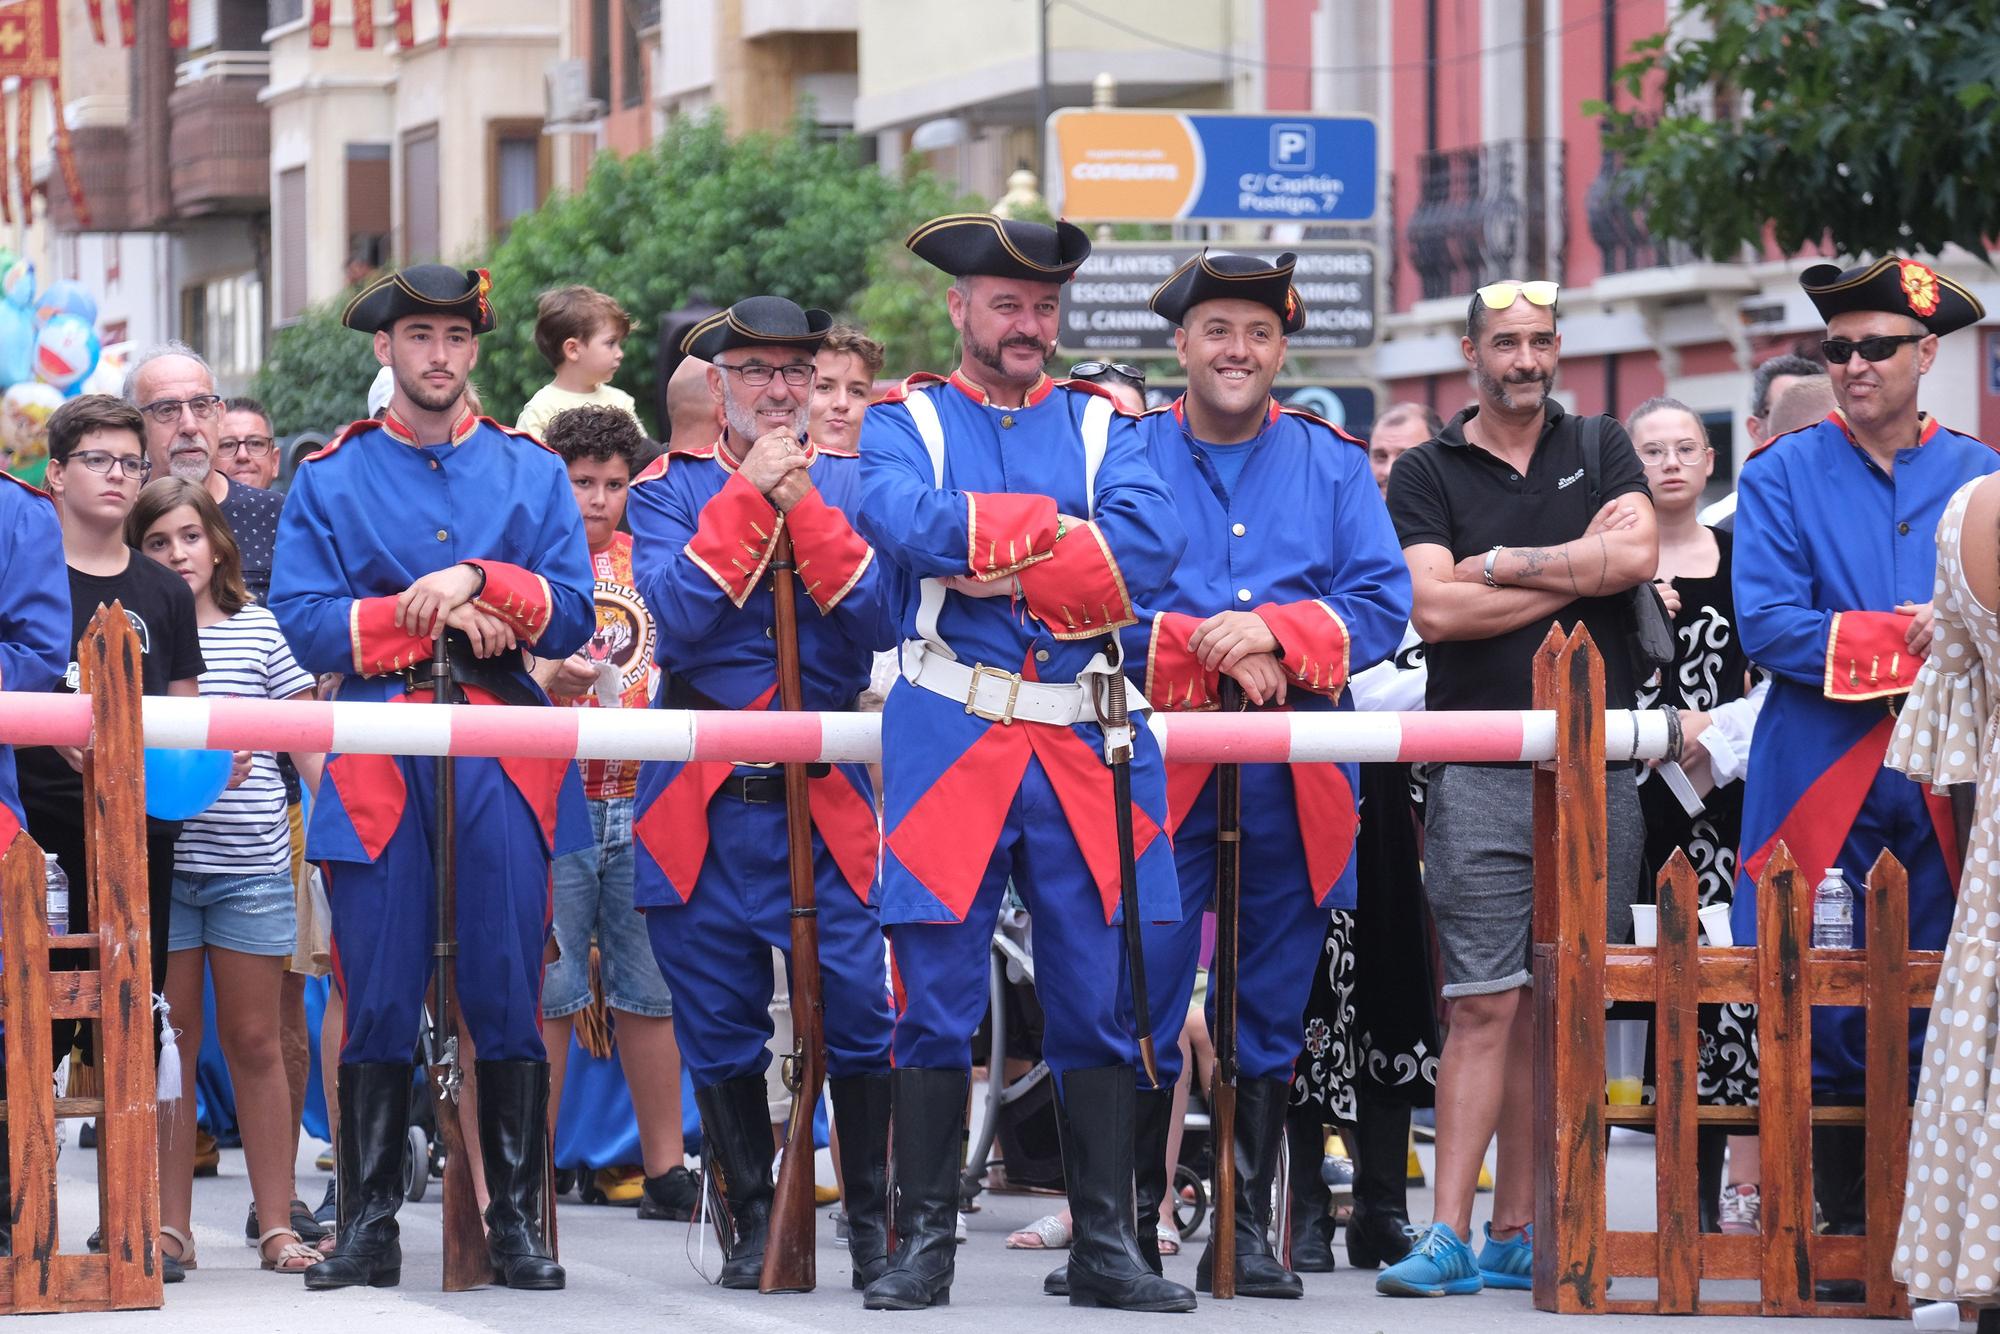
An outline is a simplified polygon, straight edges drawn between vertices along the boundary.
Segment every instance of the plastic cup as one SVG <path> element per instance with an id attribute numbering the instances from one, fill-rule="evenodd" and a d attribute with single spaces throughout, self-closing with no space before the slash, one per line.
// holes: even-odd
<path id="1" fill-rule="evenodd" d="M 1642 1103 L 1647 1038 L 1649 1025 L 1647 1020 L 1607 1020 L 1606 1028 L 1607 1103 L 1616 1106 L 1636 1106 Z"/>
<path id="2" fill-rule="evenodd" d="M 1716 903 L 1698 909 L 1698 917 L 1710 947 L 1727 948 L 1733 946 L 1733 933 L 1731 925 L 1731 904 Z"/>
<path id="3" fill-rule="evenodd" d="M 1633 927 L 1633 944 L 1646 948 L 1657 947 L 1658 931 L 1658 910 L 1655 904 L 1634 904 L 1631 908 Z"/>

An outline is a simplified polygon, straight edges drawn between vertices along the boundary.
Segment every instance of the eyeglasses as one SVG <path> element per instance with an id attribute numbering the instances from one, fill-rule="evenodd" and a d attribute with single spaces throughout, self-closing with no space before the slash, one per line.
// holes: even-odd
<path id="1" fill-rule="evenodd" d="M 1664 464 L 1670 453 L 1675 460 L 1684 465 L 1692 466 L 1701 463 L 1710 449 L 1708 445 L 1691 442 L 1682 442 L 1669 449 L 1664 446 L 1645 446 L 1636 450 L 1645 466 L 1654 467 Z"/>
<path id="2" fill-rule="evenodd" d="M 718 369 L 738 375 L 746 386 L 761 388 L 770 385 L 774 378 L 781 375 L 789 387 L 804 387 L 812 382 L 816 369 L 813 363 L 797 363 L 776 367 L 761 363 L 739 366 L 715 362 Z"/>
<path id="3" fill-rule="evenodd" d="M 191 411 L 197 420 L 208 420 L 221 408 L 223 400 L 218 395 L 206 394 L 183 400 L 173 399 L 163 399 L 141 406 L 140 411 L 157 424 L 165 426 L 178 423 L 184 408 Z"/>
<path id="4" fill-rule="evenodd" d="M 1535 280 L 1529 281 L 1507 280 L 1486 285 L 1476 289 L 1477 296 L 1489 309 L 1503 310 L 1513 305 L 1517 298 L 1524 297 L 1534 306 L 1551 307 L 1556 304 L 1560 290 L 1560 283 L 1547 280 Z"/>
<path id="5" fill-rule="evenodd" d="M 76 451 L 70 455 L 69 462 L 79 464 L 91 472 L 100 475 L 110 475 L 115 466 L 124 479 L 144 481 L 149 475 L 153 466 L 149 460 L 140 456 L 119 456 L 97 450 Z"/>
<path id="6" fill-rule="evenodd" d="M 1085 361 L 1074 364 L 1069 371 L 1069 378 L 1089 380 L 1108 373 L 1118 375 L 1143 389 L 1146 382 L 1146 374 L 1141 368 L 1124 363 L 1097 361 Z"/>
<path id="7" fill-rule="evenodd" d="M 1893 357 L 1900 346 L 1922 341 L 1929 334 L 1869 336 L 1859 340 L 1831 338 L 1822 341 L 1820 347 L 1827 361 L 1832 364 L 1845 365 L 1856 352 L 1869 363 L 1878 363 Z"/>
<path id="8" fill-rule="evenodd" d="M 248 436 L 239 438 L 223 438 L 219 440 L 217 450 L 219 457 L 232 457 L 240 451 L 248 457 L 263 457 L 271 452 L 274 442 L 270 436 Z"/>

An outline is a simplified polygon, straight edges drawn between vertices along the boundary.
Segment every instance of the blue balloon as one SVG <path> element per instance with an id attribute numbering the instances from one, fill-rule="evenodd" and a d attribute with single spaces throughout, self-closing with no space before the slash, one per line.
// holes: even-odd
<path id="1" fill-rule="evenodd" d="M 31 314 L 10 302 L 0 300 L 0 385 L 16 384 L 33 378 L 35 345 L 37 333 Z"/>
<path id="2" fill-rule="evenodd" d="M 70 280 L 58 280 L 48 286 L 34 302 L 34 314 L 37 325 L 45 324 L 54 316 L 60 314 L 74 314 L 87 325 L 95 325 L 99 306 L 94 297 L 78 283 Z"/>
<path id="3" fill-rule="evenodd" d="M 152 818 L 169 821 L 185 820 L 206 811 L 227 787 L 233 760 L 232 752 L 221 750 L 185 750 L 148 747 L 144 753 L 146 812 Z"/>

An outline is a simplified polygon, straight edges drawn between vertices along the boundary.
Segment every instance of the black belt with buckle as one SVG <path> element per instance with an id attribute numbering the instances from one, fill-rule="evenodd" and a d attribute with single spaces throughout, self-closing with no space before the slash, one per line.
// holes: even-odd
<path id="1" fill-rule="evenodd" d="M 476 658 L 469 640 L 459 631 L 453 630 L 446 633 L 449 672 L 452 683 L 460 688 L 472 686 L 493 694 L 501 704 L 539 706 L 545 704 L 525 679 L 525 667 L 519 650 L 509 650 L 488 658 Z M 402 683 L 405 692 L 429 702 L 435 687 L 430 660 L 422 660 L 387 676 Z"/>
<path id="2" fill-rule="evenodd" d="M 758 774 L 754 775 L 736 775 L 726 779 L 719 790 L 721 794 L 748 804 L 782 804 L 785 800 L 785 781 L 782 774 Z"/>

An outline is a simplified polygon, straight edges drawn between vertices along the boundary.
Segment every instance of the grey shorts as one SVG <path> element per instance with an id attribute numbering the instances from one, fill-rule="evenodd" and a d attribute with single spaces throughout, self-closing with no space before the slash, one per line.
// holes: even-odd
<path id="1" fill-rule="evenodd" d="M 1427 765 L 1424 886 L 1439 940 L 1444 998 L 1496 993 L 1529 985 L 1531 977 L 1534 863 L 1533 852 L 1533 769 L 1457 765 Z M 1608 874 L 1607 943 L 1624 943 L 1630 940 L 1631 910 L 1641 884 L 1645 830 L 1631 768 L 1622 765 L 1607 772 Z"/>

